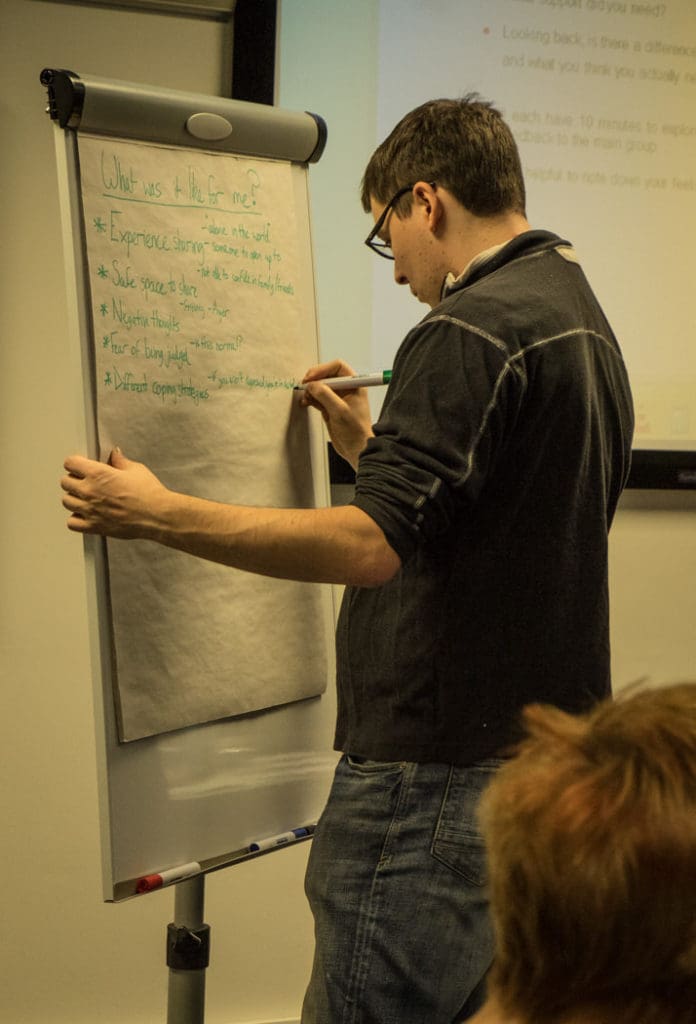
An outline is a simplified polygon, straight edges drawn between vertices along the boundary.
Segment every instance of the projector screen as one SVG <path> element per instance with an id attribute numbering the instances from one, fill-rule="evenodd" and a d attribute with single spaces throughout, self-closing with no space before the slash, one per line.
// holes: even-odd
<path id="1" fill-rule="evenodd" d="M 487 0 L 483 4 L 459 0 L 380 0 L 377 138 L 382 140 L 404 113 L 427 99 L 476 91 L 500 108 L 518 140 L 527 184 L 527 215 L 533 227 L 548 229 L 571 241 L 622 346 L 635 394 L 637 449 L 696 451 L 696 262 L 689 248 L 696 225 L 696 7 L 693 0 L 636 3 L 629 0 Z M 403 335 L 426 311 L 394 284 L 389 263 L 376 259 L 374 269 L 373 366 L 387 368 Z"/>

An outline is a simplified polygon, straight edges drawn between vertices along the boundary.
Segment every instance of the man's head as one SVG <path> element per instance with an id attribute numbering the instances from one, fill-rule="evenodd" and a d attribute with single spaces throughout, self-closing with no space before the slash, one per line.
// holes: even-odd
<path id="1" fill-rule="evenodd" d="M 647 1024 L 688 1024 L 696 1012 L 696 684 L 681 684 L 602 704 L 586 716 L 572 717 L 555 709 L 535 706 L 525 712 L 528 737 L 515 758 L 502 768 L 483 799 L 482 821 L 489 852 L 491 897 L 498 947 L 490 982 L 495 1000 L 510 1017 L 535 1024 L 580 1019 Z"/>
<path id="2" fill-rule="evenodd" d="M 480 217 L 488 217 L 510 212 L 525 214 L 525 189 L 518 150 L 511 132 L 498 111 L 490 104 L 472 94 L 460 99 L 441 99 L 429 101 L 407 114 L 375 151 L 368 164 L 362 181 L 362 204 L 366 212 L 370 212 L 372 199 L 383 205 L 398 191 L 419 181 L 433 182 L 446 189 L 470 212 Z M 410 207 L 411 200 L 407 192 L 396 205 L 396 212 L 403 215 Z"/>
<path id="3" fill-rule="evenodd" d="M 473 95 L 459 100 L 432 100 L 406 115 L 374 153 L 366 169 L 362 185 L 362 200 L 365 210 L 372 212 L 376 225 L 367 243 L 395 260 L 394 273 L 397 283 L 410 285 L 412 293 L 432 307 L 439 302 L 444 279 L 450 272 L 457 276 L 480 251 L 508 240 L 528 228 L 524 214 L 525 192 L 519 156 L 512 134 L 496 109 Z"/>

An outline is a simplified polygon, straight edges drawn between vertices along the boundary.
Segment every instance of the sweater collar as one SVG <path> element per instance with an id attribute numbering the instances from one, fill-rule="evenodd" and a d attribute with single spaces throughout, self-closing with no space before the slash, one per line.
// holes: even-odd
<path id="1" fill-rule="evenodd" d="M 551 232 L 540 230 L 529 230 L 514 237 L 506 242 L 483 251 L 475 256 L 458 276 L 449 272 L 443 283 L 442 298 L 485 276 L 514 259 L 524 255 L 553 248 L 559 245 L 570 245 Z"/>

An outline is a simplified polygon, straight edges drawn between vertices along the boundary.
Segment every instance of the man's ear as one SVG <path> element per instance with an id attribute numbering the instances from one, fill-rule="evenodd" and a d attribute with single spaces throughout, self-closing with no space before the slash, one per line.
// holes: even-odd
<path id="1" fill-rule="evenodd" d="M 436 230 L 440 224 L 445 212 L 441 197 L 438 193 L 437 187 L 426 181 L 418 181 L 413 188 L 413 200 L 414 206 L 427 216 L 429 228 Z"/>

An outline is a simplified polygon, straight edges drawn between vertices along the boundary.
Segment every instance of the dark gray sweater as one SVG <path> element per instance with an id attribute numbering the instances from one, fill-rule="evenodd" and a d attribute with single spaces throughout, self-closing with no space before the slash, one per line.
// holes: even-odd
<path id="1" fill-rule="evenodd" d="M 377 522 L 403 562 L 394 580 L 376 589 L 347 588 L 337 629 L 338 689 L 337 749 L 377 760 L 436 761 L 463 764 L 502 752 L 516 736 L 520 709 L 531 701 L 549 702 L 571 711 L 583 709 L 610 692 L 607 565 L 607 532 L 629 468 L 633 415 L 629 384 L 617 342 L 569 244 L 548 232 L 530 231 L 516 238 L 466 278 L 406 336 L 395 359 L 392 378 L 375 432 L 359 462 L 354 502 Z"/>

